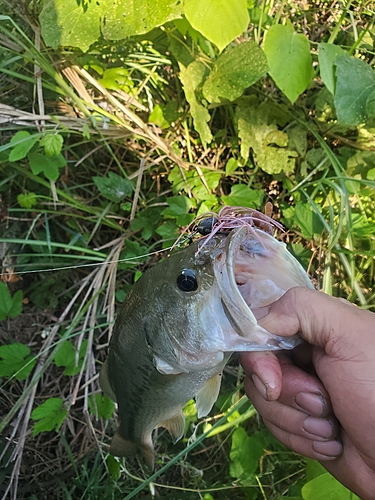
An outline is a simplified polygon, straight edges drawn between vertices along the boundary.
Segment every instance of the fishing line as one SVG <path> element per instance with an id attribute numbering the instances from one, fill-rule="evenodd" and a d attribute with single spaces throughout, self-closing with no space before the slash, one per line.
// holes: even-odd
<path id="1" fill-rule="evenodd" d="M 0 273 L 0 278 L 3 277 L 15 275 L 19 275 L 37 273 L 41 273 L 71 269 L 88 268 L 86 267 L 102 266 L 117 263 L 129 262 L 148 257 L 164 252 L 172 250 L 176 246 L 173 245 L 164 249 L 163 249 L 148 253 L 137 256 L 122 259 L 91 263 L 81 264 L 66 266 L 56 267 L 49 269 L 37 269 L 25 271 L 19 271 Z M 180 241 L 180 246 L 190 239 L 187 238 L 181 242 Z M 48 263 L 44 264 L 48 266 Z M 14 266 L 17 267 L 17 264 Z"/>

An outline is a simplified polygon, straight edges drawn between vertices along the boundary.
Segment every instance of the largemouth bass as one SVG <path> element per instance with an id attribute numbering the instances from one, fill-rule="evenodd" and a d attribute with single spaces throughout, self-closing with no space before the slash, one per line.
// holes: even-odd
<path id="1" fill-rule="evenodd" d="M 110 453 L 117 456 L 129 456 L 142 453 L 150 470 L 154 465 L 153 429 L 165 426 L 175 442 L 183 436 L 184 428 L 183 408 L 190 399 L 195 398 L 199 418 L 207 415 L 218 397 L 223 369 L 232 353 L 242 351 L 291 349 L 298 343 L 298 339 L 277 337 L 257 324 L 256 310 L 277 300 L 289 289 L 296 286 L 313 288 L 308 276 L 295 258 L 290 254 L 285 245 L 258 227 L 243 226 L 209 235 L 174 253 L 155 266 L 147 270 L 132 288 L 119 312 L 109 350 L 109 355 L 101 370 L 100 379 L 102 390 L 118 404 L 120 423 L 111 443 Z"/>

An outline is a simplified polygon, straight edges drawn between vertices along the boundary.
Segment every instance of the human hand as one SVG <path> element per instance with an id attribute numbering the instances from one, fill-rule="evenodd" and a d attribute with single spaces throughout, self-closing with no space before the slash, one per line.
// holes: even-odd
<path id="1" fill-rule="evenodd" d="M 261 415 L 268 429 L 285 445 L 300 454 L 319 460 L 326 469 L 347 487 L 366 500 L 375 500 L 375 314 L 357 308 L 346 301 L 330 297 L 322 293 L 300 287 L 289 290 L 283 297 L 263 310 L 264 317 L 258 320 L 259 324 L 272 333 L 287 337 L 299 332 L 306 343 L 289 352 L 282 352 L 276 355 L 269 352 L 242 353 L 240 358 L 246 374 L 245 387 L 248 396 Z"/>

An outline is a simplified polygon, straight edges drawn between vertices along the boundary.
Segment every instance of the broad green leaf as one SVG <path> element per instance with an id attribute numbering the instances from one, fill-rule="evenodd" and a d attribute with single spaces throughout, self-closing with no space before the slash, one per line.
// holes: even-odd
<path id="1" fill-rule="evenodd" d="M 186 196 L 182 195 L 178 196 L 170 197 L 167 199 L 168 207 L 162 211 L 162 215 L 166 218 L 171 217 L 176 218 L 181 215 L 186 215 L 193 206 L 192 200 Z"/>
<path id="2" fill-rule="evenodd" d="M 326 86 L 329 91 L 333 94 L 335 93 L 335 66 L 334 64 L 337 57 L 346 53 L 340 46 L 326 43 L 320 43 L 318 46 L 318 57 L 321 77 Z"/>
<path id="3" fill-rule="evenodd" d="M 132 223 L 131 226 L 132 231 L 142 231 L 141 235 L 144 240 L 149 240 L 160 223 L 162 218 L 161 215 L 161 211 L 160 207 L 152 207 L 141 211 L 137 213 L 135 218 Z"/>
<path id="4" fill-rule="evenodd" d="M 251 437 L 247 434 L 244 428 L 240 427 L 234 431 L 232 438 L 232 443 L 230 453 L 230 475 L 235 478 L 240 479 L 247 479 L 247 480 L 253 476 L 257 469 L 259 461 L 264 452 L 262 440 L 259 437 L 256 431 Z"/>
<path id="5" fill-rule="evenodd" d="M 293 104 L 299 96 L 308 86 L 313 76 L 313 69 L 309 42 L 305 35 L 295 33 L 291 24 L 285 25 L 276 25 L 272 26 L 267 33 L 264 45 L 264 50 L 266 54 L 269 68 L 270 68 L 269 74 L 274 80 L 276 84 Z"/>
<path id="6" fill-rule="evenodd" d="M 46 0 L 39 17 L 41 25 L 43 38 L 46 44 L 54 49 L 60 46 L 72 46 L 80 48 L 84 52 L 88 50 L 90 46 L 100 38 L 100 16 L 107 10 L 111 9 L 109 0 L 95 1 L 59 0 Z"/>
<path id="7" fill-rule="evenodd" d="M 67 164 L 64 158 L 61 154 L 52 156 L 48 156 L 38 153 L 29 153 L 28 156 L 30 167 L 34 175 L 39 175 L 37 174 L 43 173 L 48 180 L 55 181 L 59 178 L 59 169 Z"/>
<path id="8" fill-rule="evenodd" d="M 226 175 L 230 175 L 235 171 L 236 171 L 239 165 L 239 161 L 234 158 L 230 158 L 227 163 L 225 167 L 225 171 Z"/>
<path id="9" fill-rule="evenodd" d="M 116 480 L 120 477 L 121 473 L 121 464 L 119 460 L 117 458 L 110 454 L 109 453 L 106 459 L 106 464 L 107 468 L 112 480 Z"/>
<path id="10" fill-rule="evenodd" d="M 180 73 L 179 77 L 182 83 L 186 98 L 190 106 L 190 111 L 193 118 L 195 130 L 199 133 L 204 146 L 212 141 L 212 135 L 207 123 L 210 119 L 210 115 L 207 109 L 201 104 L 199 102 L 196 96 L 195 91 L 206 75 L 207 69 L 205 65 L 198 61 L 194 61 L 185 68 L 183 65 L 180 65 Z"/>
<path id="11" fill-rule="evenodd" d="M 166 248 L 170 246 L 171 242 L 173 243 L 174 242 L 170 240 L 175 240 L 178 236 L 178 229 L 179 229 L 177 225 L 174 221 L 170 220 L 167 220 L 166 222 L 157 228 L 155 232 L 163 238 L 163 248 Z"/>
<path id="12" fill-rule="evenodd" d="M 8 316 L 12 319 L 16 317 L 21 313 L 22 309 L 22 290 L 17 291 L 12 298 L 6 284 L 0 281 L 0 321 L 5 320 Z"/>
<path id="13" fill-rule="evenodd" d="M 185 0 L 185 15 L 193 28 L 202 33 L 205 37 L 216 45 L 221 51 L 235 38 L 241 34 L 246 30 L 249 23 L 249 17 L 246 0 L 206 0 L 203 2 L 200 0 Z"/>
<path id="14" fill-rule="evenodd" d="M 336 499 L 345 500 L 358 500 L 360 499 L 338 481 L 329 473 L 326 472 L 308 482 L 303 486 L 301 491 L 303 500 L 338 500 Z"/>
<path id="15" fill-rule="evenodd" d="M 323 223 L 313 209 L 308 203 L 297 202 L 295 206 L 294 217 L 295 224 L 300 228 L 302 233 L 305 238 L 311 239 L 314 235 L 318 235 L 322 233 L 324 229 Z"/>
<path id="16" fill-rule="evenodd" d="M 226 195 L 221 196 L 222 201 L 227 205 L 232 206 L 241 206 L 259 209 L 262 204 L 264 196 L 264 192 L 262 190 L 250 189 L 247 185 L 243 184 L 236 184 L 231 187 L 231 191 L 230 195 L 226 196 Z"/>
<path id="17" fill-rule="evenodd" d="M 311 459 L 307 458 L 306 461 L 306 482 L 308 482 L 317 477 L 327 472 L 325 468 L 316 460 Z"/>
<path id="18" fill-rule="evenodd" d="M 50 398 L 33 410 L 31 414 L 31 419 L 38 421 L 34 424 L 33 433 L 34 437 L 40 433 L 44 431 L 50 431 L 54 429 L 58 431 L 61 425 L 66 417 L 68 413 L 68 409 L 63 409 L 63 400 L 60 398 Z"/>
<path id="19" fill-rule="evenodd" d="M 120 262 L 118 266 L 119 269 L 124 269 L 131 268 L 138 264 L 147 261 L 147 255 L 149 251 L 147 247 L 139 244 L 137 241 L 127 239 L 125 242 L 125 246 L 124 250 L 120 253 L 120 261 L 124 260 L 124 262 Z"/>
<path id="20" fill-rule="evenodd" d="M 183 5 L 181 0 L 112 0 L 105 3 L 107 8 L 104 17 L 102 25 L 103 36 L 112 40 L 118 40 L 129 36 L 142 34 L 152 30 L 154 28 L 181 16 L 183 12 Z"/>
<path id="21" fill-rule="evenodd" d="M 64 140 L 62 136 L 59 134 L 47 134 L 42 138 L 39 145 L 44 147 L 44 151 L 47 156 L 50 156 L 59 155 L 61 152 Z"/>
<path id="22" fill-rule="evenodd" d="M 212 70 L 205 82 L 203 88 L 203 93 L 206 99 L 210 102 L 220 102 L 221 98 L 227 99 L 233 101 L 243 94 L 244 90 L 252 85 L 267 73 L 268 68 L 266 56 L 261 48 L 254 41 L 248 41 L 236 46 L 228 48 L 223 54 L 218 57 Z"/>
<path id="23" fill-rule="evenodd" d="M 375 96 L 375 74 L 370 65 L 359 59 L 345 55 L 336 57 L 335 63 L 336 67 L 336 88 L 334 100 L 337 114 L 338 121 L 343 124 L 355 126 L 365 122 L 369 118 L 375 116 L 375 108 L 368 104 L 368 99 L 372 100 L 372 96 Z"/>
<path id="24" fill-rule="evenodd" d="M 289 139 L 287 134 L 279 130 L 275 123 L 268 119 L 268 108 L 263 109 L 262 107 L 257 108 L 253 106 L 243 106 L 239 105 L 236 110 L 236 114 L 239 138 L 241 139 L 241 155 L 246 163 L 249 156 L 249 151 L 251 147 L 258 165 L 263 171 L 272 175 L 282 172 L 288 173 L 293 171 L 295 167 L 295 162 L 294 158 L 299 154 L 295 151 L 287 149 Z"/>
<path id="25" fill-rule="evenodd" d="M 21 207 L 29 209 L 36 205 L 37 201 L 37 197 L 36 193 L 32 192 L 28 192 L 30 193 L 22 193 L 17 196 L 17 200 L 19 204 Z"/>
<path id="26" fill-rule="evenodd" d="M 113 202 L 117 203 L 123 200 L 127 196 L 131 194 L 133 190 L 133 185 L 131 181 L 112 172 L 108 172 L 108 177 L 104 177 L 94 176 L 93 180 L 99 191 L 104 197 Z"/>
<path id="27" fill-rule="evenodd" d="M 75 346 L 69 341 L 65 341 L 61 346 L 54 356 L 54 361 L 57 367 L 65 366 L 64 375 L 70 376 L 78 374 L 82 367 L 87 349 L 87 345 L 88 341 L 84 340 L 82 343 L 78 354 Z"/>
<path id="28" fill-rule="evenodd" d="M 103 74 L 101 79 L 98 80 L 104 87 L 113 90 L 122 90 L 126 92 L 130 92 L 134 86 L 134 82 L 132 80 L 129 75 L 129 71 L 122 67 L 113 67 L 105 70 Z"/>
<path id="29" fill-rule="evenodd" d="M 9 161 L 14 162 L 18 161 L 26 157 L 28 153 L 34 145 L 38 140 L 38 137 L 31 137 L 30 133 L 26 131 L 19 131 L 14 135 L 10 141 L 10 144 L 15 144 L 11 151 L 9 155 Z"/>
<path id="30" fill-rule="evenodd" d="M 109 397 L 104 394 L 97 393 L 90 396 L 89 399 L 89 407 L 90 413 L 98 418 L 104 418 L 108 419 L 112 417 L 115 408 L 113 401 Z"/>
<path id="31" fill-rule="evenodd" d="M 21 343 L 14 343 L 0 346 L 0 378 L 5 376 L 10 377 L 14 376 L 18 380 L 24 380 L 31 372 L 36 362 L 35 358 L 31 357 L 29 347 Z"/>
<path id="32" fill-rule="evenodd" d="M 148 121 L 149 123 L 153 123 L 163 129 L 169 128 L 170 124 L 166 119 L 164 115 L 162 107 L 160 105 L 156 105 L 153 110 L 149 116 Z"/>

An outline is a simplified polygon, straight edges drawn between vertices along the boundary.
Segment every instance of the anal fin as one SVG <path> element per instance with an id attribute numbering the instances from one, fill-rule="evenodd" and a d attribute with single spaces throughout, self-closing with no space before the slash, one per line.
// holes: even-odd
<path id="1" fill-rule="evenodd" d="M 183 436 L 185 427 L 185 418 L 182 411 L 173 416 L 173 417 L 158 424 L 158 427 L 162 427 L 166 428 L 172 437 L 173 443 L 176 443 Z"/>
<path id="2" fill-rule="evenodd" d="M 126 439 L 122 437 L 118 429 L 114 435 L 111 443 L 109 452 L 113 455 L 121 457 L 133 457 L 138 454 L 142 455 L 149 470 L 152 471 L 154 468 L 154 463 L 155 455 L 154 448 L 152 443 L 151 434 L 148 442 L 139 443 L 132 441 Z"/>
<path id="3" fill-rule="evenodd" d="M 206 416 L 211 410 L 214 404 L 218 397 L 220 389 L 221 384 L 222 372 L 210 378 L 199 391 L 195 397 L 196 401 L 196 405 L 198 413 L 198 418 Z"/>

